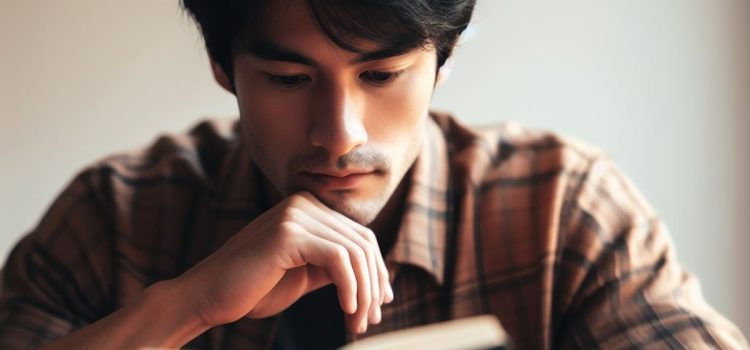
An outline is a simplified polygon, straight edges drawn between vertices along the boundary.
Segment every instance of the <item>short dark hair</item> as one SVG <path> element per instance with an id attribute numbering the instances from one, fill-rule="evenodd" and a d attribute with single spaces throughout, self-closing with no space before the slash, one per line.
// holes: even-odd
<path id="1" fill-rule="evenodd" d="M 470 21 L 476 0 L 306 0 L 313 15 L 323 32 L 337 45 L 347 50 L 358 53 L 363 53 L 355 44 L 360 39 L 402 52 L 430 44 L 435 47 L 437 54 L 437 67 L 442 66 L 450 55 L 455 43 Z M 232 61 L 235 54 L 242 51 L 243 47 L 259 35 L 266 1 L 282 1 L 280 0 L 182 0 L 183 7 L 187 10 L 197 23 L 202 33 L 208 53 L 224 70 L 231 80 L 233 70 Z"/>

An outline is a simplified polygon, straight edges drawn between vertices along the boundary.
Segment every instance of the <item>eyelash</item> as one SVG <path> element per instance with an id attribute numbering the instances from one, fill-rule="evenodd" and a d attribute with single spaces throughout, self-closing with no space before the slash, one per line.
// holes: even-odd
<path id="1" fill-rule="evenodd" d="M 271 84 L 286 88 L 293 88 L 298 86 L 305 82 L 310 81 L 310 77 L 306 75 L 277 75 L 266 73 L 266 78 Z M 288 79 L 295 79 L 293 82 L 285 81 Z"/>
<path id="2" fill-rule="evenodd" d="M 383 86 L 388 84 L 403 75 L 407 71 L 404 69 L 396 71 L 367 71 L 360 74 L 360 78 L 365 79 L 374 84 L 379 86 Z M 373 74 L 379 74 L 386 75 L 386 79 L 381 81 L 374 79 Z"/>
<path id="3" fill-rule="evenodd" d="M 269 73 L 266 73 L 266 80 L 272 84 L 289 89 L 295 88 L 311 81 L 310 77 L 304 74 L 292 75 L 277 75 Z M 367 71 L 360 74 L 359 77 L 364 80 L 368 81 L 372 84 L 378 86 L 385 86 L 401 76 L 407 71 L 403 69 L 396 71 Z M 385 80 L 378 80 L 372 75 L 385 75 Z"/>

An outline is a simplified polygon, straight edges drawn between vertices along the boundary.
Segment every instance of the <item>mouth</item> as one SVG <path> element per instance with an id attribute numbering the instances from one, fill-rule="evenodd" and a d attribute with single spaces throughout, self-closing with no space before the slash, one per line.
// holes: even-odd
<path id="1" fill-rule="evenodd" d="M 310 171 L 301 172 L 303 182 L 309 186 L 323 190 L 351 190 L 361 186 L 370 178 L 377 175 L 377 171 L 367 170 L 337 171 L 317 170 Z"/>

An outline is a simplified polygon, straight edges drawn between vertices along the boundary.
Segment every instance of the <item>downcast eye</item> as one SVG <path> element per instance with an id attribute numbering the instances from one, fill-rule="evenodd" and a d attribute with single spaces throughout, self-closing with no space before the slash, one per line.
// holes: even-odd
<path id="1" fill-rule="evenodd" d="M 298 86 L 311 80 L 307 75 L 281 75 L 267 74 L 268 81 L 272 83 L 280 86 L 289 88 Z"/>
<path id="2" fill-rule="evenodd" d="M 378 85 L 384 85 L 392 81 L 401 75 L 405 71 L 401 70 L 396 72 L 378 71 L 368 71 L 361 73 L 360 77 L 365 80 Z"/>

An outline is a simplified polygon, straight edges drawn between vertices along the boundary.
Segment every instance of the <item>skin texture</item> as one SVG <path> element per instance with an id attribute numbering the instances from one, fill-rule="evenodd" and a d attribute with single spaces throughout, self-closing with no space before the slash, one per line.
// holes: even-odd
<path id="1" fill-rule="evenodd" d="M 402 56 L 360 64 L 349 63 L 358 56 L 337 46 L 320 32 L 303 1 L 273 1 L 269 5 L 264 37 L 276 46 L 299 53 L 314 62 L 310 65 L 265 59 L 251 53 L 241 54 L 234 61 L 234 81 L 243 127 L 251 155 L 275 190 L 277 199 L 286 197 L 301 190 L 309 191 L 329 207 L 364 225 L 371 223 L 390 197 L 419 152 L 429 104 L 435 81 L 435 51 L 418 49 Z M 355 187 L 346 189 L 322 185 L 313 174 L 339 175 L 366 173 Z M 285 76 L 300 83 L 283 85 L 267 75 Z M 363 42 L 364 49 L 378 48 Z M 387 81 L 376 80 L 380 76 L 389 77 Z"/>
<path id="2" fill-rule="evenodd" d="M 242 128 L 251 157 L 265 176 L 264 180 L 271 194 L 272 208 L 251 222 L 215 252 L 179 277 L 152 285 L 125 307 L 99 321 L 49 345 L 49 349 L 96 348 L 100 349 L 135 348 L 146 346 L 180 347 L 210 328 L 246 317 L 267 317 L 281 312 L 305 294 L 331 283 L 335 284 L 348 330 L 363 333 L 368 325 L 381 322 L 380 306 L 394 298 L 379 242 L 392 238 L 403 198 L 404 178 L 415 159 L 423 142 L 429 103 L 436 81 L 436 52 L 428 45 L 400 55 L 361 62 L 356 60 L 359 55 L 336 46 L 319 29 L 303 0 L 269 1 L 263 35 L 273 46 L 306 58 L 303 64 L 252 50 L 235 55 L 232 85 L 228 75 L 213 61 L 212 68 L 217 82 L 237 97 Z M 363 41 L 360 48 L 368 51 L 382 49 Z"/>

